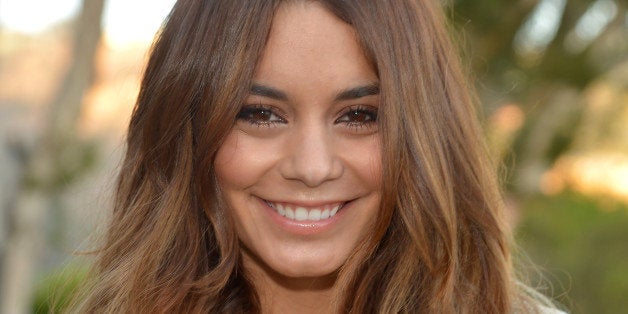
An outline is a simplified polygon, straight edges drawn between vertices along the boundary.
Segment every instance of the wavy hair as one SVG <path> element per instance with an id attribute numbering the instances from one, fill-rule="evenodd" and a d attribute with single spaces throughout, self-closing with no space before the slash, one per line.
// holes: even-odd
<path id="1" fill-rule="evenodd" d="M 509 237 L 501 217 L 502 203 L 493 164 L 489 160 L 474 108 L 475 102 L 445 27 L 444 16 L 434 0 L 320 0 L 330 11 L 354 28 L 365 53 L 374 66 L 380 82 L 380 133 L 382 137 L 383 197 L 378 222 L 368 240 L 363 241 L 339 272 L 338 282 L 346 293 L 337 300 L 339 311 L 351 313 L 503 313 L 524 309 L 528 298 L 517 288 L 510 261 Z M 236 116 L 249 91 L 251 79 L 267 38 L 275 11 L 282 0 L 178 0 L 154 44 L 128 130 L 127 151 L 119 177 L 112 219 L 93 269 L 93 279 L 75 308 L 79 312 L 119 313 L 209 312 L 232 313 L 261 311 L 259 299 L 241 264 L 240 245 L 228 211 L 219 194 L 213 171 L 214 156 L 233 125 Z"/>

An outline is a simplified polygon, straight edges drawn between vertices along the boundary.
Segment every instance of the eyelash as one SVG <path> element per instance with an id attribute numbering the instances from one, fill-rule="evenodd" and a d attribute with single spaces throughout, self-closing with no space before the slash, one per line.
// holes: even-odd
<path id="1" fill-rule="evenodd" d="M 356 129 L 373 125 L 377 122 L 377 116 L 378 112 L 376 108 L 369 106 L 358 105 L 350 107 L 341 113 L 340 118 L 336 119 L 334 123 L 344 123 L 348 126 Z M 357 115 L 364 115 L 360 121 L 351 121 L 351 114 L 355 119 Z"/>
<path id="2" fill-rule="evenodd" d="M 260 127 L 269 127 L 275 124 L 284 123 L 288 123 L 285 119 L 275 112 L 278 110 L 270 106 L 266 106 L 259 104 L 261 105 L 244 105 L 236 117 L 237 120 L 241 120 Z M 373 125 L 377 122 L 377 107 L 359 105 L 349 107 L 340 114 L 342 115 L 333 122 L 336 124 L 343 123 L 353 129 L 359 129 L 365 127 L 369 127 Z M 262 116 L 255 117 L 255 115 L 260 115 Z M 351 115 L 353 115 L 353 120 Z"/>
<path id="3" fill-rule="evenodd" d="M 237 120 L 242 120 L 254 125 L 261 127 L 264 126 L 269 127 L 275 124 L 282 123 L 286 123 L 287 121 L 279 115 L 274 112 L 277 110 L 269 106 L 257 105 L 244 105 L 240 110 L 236 117 Z M 261 120 L 260 117 L 254 117 L 254 115 L 266 115 L 271 120 L 265 121 Z"/>

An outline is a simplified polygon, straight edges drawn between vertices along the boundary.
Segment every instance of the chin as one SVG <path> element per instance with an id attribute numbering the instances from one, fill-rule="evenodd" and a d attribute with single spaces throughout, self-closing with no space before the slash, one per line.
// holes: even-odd
<path id="1" fill-rule="evenodd" d="M 287 268 L 285 264 L 277 267 L 271 267 L 274 271 L 283 276 L 291 278 L 303 278 L 324 277 L 334 273 L 342 266 L 340 265 L 328 265 L 330 264 L 323 265 L 319 264 L 314 266 L 309 265 L 305 265 L 305 263 L 300 263 L 302 264 L 292 265 Z"/>
<path id="2" fill-rule="evenodd" d="M 245 264 L 250 271 L 256 272 L 260 271 L 266 274 L 275 274 L 276 279 L 304 279 L 323 278 L 335 274 L 345 262 L 346 258 L 329 252 L 330 257 L 324 257 L 320 255 L 299 256 L 297 259 L 293 254 L 280 254 L 276 255 L 260 254 L 253 252 L 247 248 L 243 250 L 245 258 Z"/>

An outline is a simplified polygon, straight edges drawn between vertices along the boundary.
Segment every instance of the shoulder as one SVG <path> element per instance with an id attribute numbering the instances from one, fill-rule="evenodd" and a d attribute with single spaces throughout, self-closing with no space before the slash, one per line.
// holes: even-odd
<path id="1" fill-rule="evenodd" d="M 518 314 L 567 314 L 569 313 L 558 308 L 552 303 L 546 299 L 537 300 L 528 300 L 525 302 L 517 304 L 514 308 L 513 313 Z"/>

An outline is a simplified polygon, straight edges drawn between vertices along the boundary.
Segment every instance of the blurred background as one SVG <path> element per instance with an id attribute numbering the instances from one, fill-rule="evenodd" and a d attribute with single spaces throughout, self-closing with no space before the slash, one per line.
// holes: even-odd
<path id="1" fill-rule="evenodd" d="M 521 249 L 516 258 L 523 277 L 532 285 L 561 303 L 572 313 L 625 313 L 628 306 L 628 3 L 624 0 L 441 0 L 453 25 L 452 30 L 479 93 L 485 119 L 485 129 L 494 156 L 503 166 L 499 169 L 507 197 L 509 220 Z M 74 253 L 93 249 L 93 242 L 107 218 L 118 165 L 124 149 L 124 135 L 152 39 L 175 0 L 0 0 L 0 313 L 43 313 L 60 310 L 75 284 L 80 281 L 89 258 Z"/>

